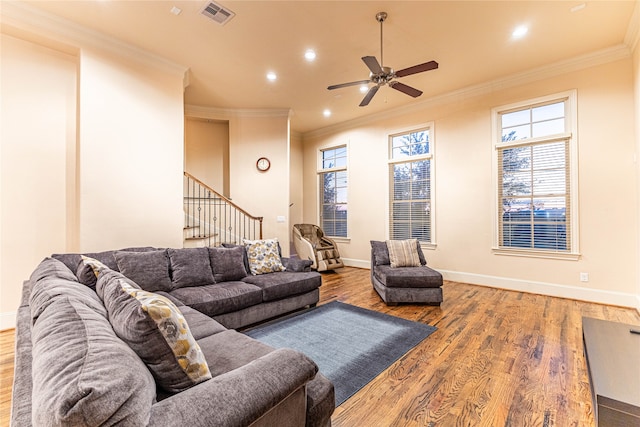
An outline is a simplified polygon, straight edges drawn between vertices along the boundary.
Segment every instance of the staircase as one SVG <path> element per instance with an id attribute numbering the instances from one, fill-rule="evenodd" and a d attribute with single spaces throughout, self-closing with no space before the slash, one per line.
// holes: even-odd
<path id="1" fill-rule="evenodd" d="M 263 217 L 254 217 L 236 205 L 231 201 L 185 171 L 183 184 L 184 194 L 183 208 L 185 216 L 184 235 L 184 247 L 196 247 L 219 246 L 224 243 L 241 244 L 243 238 L 251 240 L 262 239 L 262 225 Z"/>

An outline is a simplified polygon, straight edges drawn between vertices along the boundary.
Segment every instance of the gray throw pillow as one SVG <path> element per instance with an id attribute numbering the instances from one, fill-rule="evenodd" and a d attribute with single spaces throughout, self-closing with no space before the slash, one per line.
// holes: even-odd
<path id="1" fill-rule="evenodd" d="M 174 289 L 183 287 L 198 286 L 213 284 L 215 281 L 210 262 L 209 252 L 207 248 L 186 248 L 184 249 L 168 249 L 168 253 L 171 267 L 173 287 Z"/>
<path id="2" fill-rule="evenodd" d="M 102 270 L 99 274 L 97 282 L 97 293 L 102 299 L 109 315 L 109 321 L 117 335 L 137 354 L 148 367 L 159 386 L 169 392 L 179 392 L 212 377 L 203 353 L 190 331 L 188 324 L 179 309 L 166 297 L 140 289 L 120 273 L 109 270 Z"/>
<path id="3" fill-rule="evenodd" d="M 150 292 L 161 291 L 171 291 L 173 287 L 169 274 L 169 260 L 166 250 L 159 250 L 144 252 L 120 251 L 115 251 L 115 258 L 117 262 L 119 271 L 124 275 L 132 280 L 141 288 Z"/>
<path id="4" fill-rule="evenodd" d="M 370 241 L 373 252 L 375 265 L 390 265 L 391 263 L 388 250 L 387 245 L 385 241 L 376 241 L 372 240 Z M 417 243 L 417 250 L 420 263 L 423 266 L 427 264 L 426 259 L 423 252 L 419 240 Z"/>
<path id="5" fill-rule="evenodd" d="M 236 246 L 230 248 L 208 247 L 211 265 L 216 283 L 230 281 L 240 280 L 248 275 L 244 265 L 245 250 L 243 246 Z"/>

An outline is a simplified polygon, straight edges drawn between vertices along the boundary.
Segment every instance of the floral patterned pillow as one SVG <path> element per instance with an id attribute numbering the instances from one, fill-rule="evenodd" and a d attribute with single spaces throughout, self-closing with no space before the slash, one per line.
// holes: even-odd
<path id="1" fill-rule="evenodd" d="M 281 271 L 285 271 L 285 268 L 282 263 L 279 253 L 279 246 L 277 238 L 272 239 L 258 240 L 249 240 L 243 239 L 243 243 L 247 251 L 248 260 L 251 274 L 256 275 Z"/>

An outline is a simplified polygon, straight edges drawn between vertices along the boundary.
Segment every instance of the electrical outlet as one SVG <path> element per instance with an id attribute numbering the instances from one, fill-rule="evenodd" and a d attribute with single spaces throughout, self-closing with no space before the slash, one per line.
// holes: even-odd
<path id="1" fill-rule="evenodd" d="M 580 281 L 583 282 L 588 282 L 589 280 L 589 273 L 583 272 L 581 272 L 580 275 Z"/>

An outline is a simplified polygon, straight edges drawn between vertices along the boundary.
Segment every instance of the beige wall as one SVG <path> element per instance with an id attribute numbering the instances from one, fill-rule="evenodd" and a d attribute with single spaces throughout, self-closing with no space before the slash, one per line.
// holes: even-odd
<path id="1" fill-rule="evenodd" d="M 2 83 L 0 90 L 1 103 L 0 190 L 0 329 L 11 327 L 19 300 L 22 281 L 28 278 L 35 265 L 52 252 L 61 252 L 72 246 L 77 238 L 73 224 L 68 224 L 68 218 L 74 218 L 75 207 L 75 174 L 77 57 L 2 34 L 0 38 L 2 55 L 1 68 Z"/>
<path id="2" fill-rule="evenodd" d="M 1 241 L 0 329 L 12 327 L 23 281 L 42 258 L 54 252 L 93 251 L 131 246 L 181 247 L 183 222 L 182 203 L 182 182 L 184 133 L 183 72 L 145 58 L 111 54 L 108 50 L 56 38 L 54 33 L 51 40 L 39 33 L 36 37 L 25 31 L 17 32 L 31 41 L 17 40 L 7 35 L 3 26 L 2 45 L 2 74 L 1 209 L 0 237 Z M 46 47 L 65 45 L 65 51 L 76 51 L 78 56 L 70 56 Z"/>
<path id="3" fill-rule="evenodd" d="M 632 62 L 627 59 L 504 90 L 496 90 L 479 96 L 460 96 L 391 116 L 337 131 L 304 135 L 304 221 L 317 222 L 317 153 L 320 148 L 347 143 L 349 151 L 349 242 L 340 243 L 341 254 L 353 265 L 367 266 L 369 262 L 369 239 L 387 239 L 388 167 L 387 134 L 415 127 L 428 122 L 434 122 L 436 182 L 436 225 L 437 247 L 426 254 L 431 265 L 444 272 L 450 278 L 463 281 L 633 306 L 638 282 L 638 248 L 637 165 L 633 160 L 636 149 Z M 577 261 L 501 256 L 492 254 L 493 237 L 491 111 L 493 107 L 575 89 L 578 98 L 580 238 L 581 259 Z M 579 272 L 589 272 L 590 282 L 579 282 Z"/>
<path id="4" fill-rule="evenodd" d="M 187 119 L 207 119 L 219 121 L 227 121 L 229 125 L 229 184 L 231 200 L 251 215 L 263 217 L 263 238 L 277 237 L 282 244 L 283 255 L 289 255 L 289 246 L 291 222 L 290 203 L 292 186 L 291 179 L 292 164 L 299 163 L 301 155 L 299 148 L 290 149 L 289 110 L 227 110 L 186 105 L 185 112 Z M 257 171 L 256 162 L 261 157 L 267 157 L 271 163 L 270 169 L 265 172 Z M 299 153 L 292 155 L 299 160 L 291 160 L 292 150 Z"/>
<path id="5" fill-rule="evenodd" d="M 294 224 L 302 223 L 304 218 L 303 215 L 303 205 L 304 201 L 303 196 L 303 151 L 302 136 L 297 133 L 291 135 L 290 148 L 290 178 L 289 187 L 290 197 L 289 220 L 289 228 L 290 250 L 292 254 L 294 253 L 292 229 Z"/>
<path id="6" fill-rule="evenodd" d="M 230 122 L 230 190 L 233 201 L 253 215 L 263 216 L 263 238 L 277 237 L 281 243 L 283 254 L 288 256 L 289 227 L 289 181 L 290 170 L 289 159 L 289 119 L 287 114 L 276 117 L 239 117 Z M 271 163 L 270 169 L 265 172 L 257 171 L 256 162 L 259 157 L 267 157 Z M 282 217 L 283 221 L 279 222 L 277 217 Z"/>
<path id="7" fill-rule="evenodd" d="M 226 197 L 229 197 L 229 125 L 227 121 L 217 121 L 204 119 L 186 118 L 185 123 L 185 170 L 198 179 Z"/>
<path id="8" fill-rule="evenodd" d="M 639 207 L 638 215 L 640 215 L 640 159 L 637 158 L 640 156 L 640 43 L 636 41 L 635 49 L 633 53 L 633 67 L 635 95 L 635 114 L 636 136 L 636 150 L 635 154 L 637 186 L 639 193 L 638 199 Z M 638 277 L 636 291 L 636 307 L 639 312 L 640 310 L 640 259 L 636 260 L 637 273 Z M 636 1 L 636 17 L 640 16 L 640 1 Z M 640 245 L 640 235 L 636 236 L 638 245 Z M 640 216 L 638 220 L 640 224 Z M 640 252 L 640 246 L 639 247 L 639 254 Z"/>

